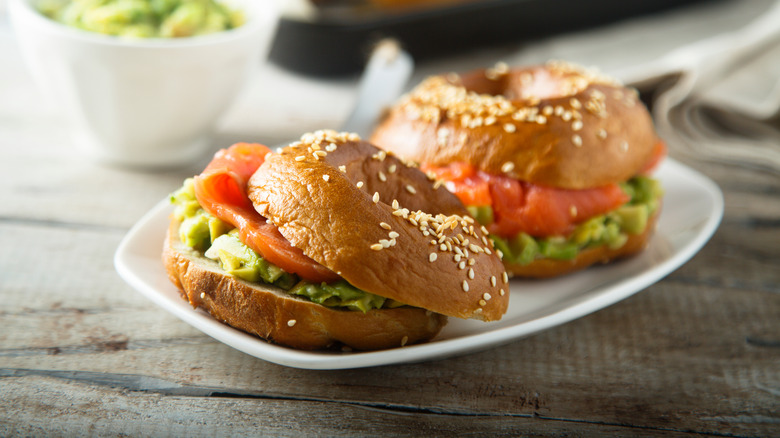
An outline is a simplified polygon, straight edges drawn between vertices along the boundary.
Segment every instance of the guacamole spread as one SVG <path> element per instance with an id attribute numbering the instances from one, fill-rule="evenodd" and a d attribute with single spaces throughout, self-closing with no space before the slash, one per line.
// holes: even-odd
<path id="1" fill-rule="evenodd" d="M 76 28 L 115 36 L 135 38 L 165 38 L 198 36 L 233 29 L 243 24 L 244 18 L 242 13 L 213 0 L 41 0 L 38 4 L 38 10 L 51 19 Z"/>
<path id="2" fill-rule="evenodd" d="M 218 262 L 221 268 L 228 274 L 246 281 L 270 284 L 295 295 L 326 306 L 366 312 L 372 309 L 400 307 L 404 304 L 369 293 L 355 287 L 343 280 L 333 283 L 311 283 L 270 263 L 240 240 L 237 229 L 206 212 L 199 204 L 194 193 L 193 179 L 186 179 L 182 187 L 170 196 L 170 200 L 174 207 L 173 217 L 180 222 L 179 231 L 179 238 L 187 246 Z"/>

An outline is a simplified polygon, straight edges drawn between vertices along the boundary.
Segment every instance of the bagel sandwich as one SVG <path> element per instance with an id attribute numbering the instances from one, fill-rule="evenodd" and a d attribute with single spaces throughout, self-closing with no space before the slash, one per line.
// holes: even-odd
<path id="1" fill-rule="evenodd" d="M 552 277 L 638 253 L 648 244 L 661 209 L 663 189 L 650 175 L 666 154 L 666 147 L 656 134 L 651 117 L 636 92 L 610 77 L 568 62 L 554 61 L 541 65 L 512 69 L 502 62 L 491 68 L 427 78 L 389 110 L 370 138 L 371 142 L 403 158 L 416 162 L 461 199 L 478 222 L 488 229 L 510 275 L 535 278 Z"/>
<path id="2" fill-rule="evenodd" d="M 182 188 L 170 196 L 175 206 L 162 255 L 169 278 L 192 305 L 203 309 L 222 322 L 269 341 L 297 349 L 337 348 L 359 350 L 387 349 L 431 340 L 445 324 L 448 316 L 493 321 L 501 318 L 508 306 L 508 276 L 483 227 L 479 226 L 456 196 L 438 186 L 420 170 L 349 133 L 320 131 L 302 136 L 301 140 L 274 152 L 259 144 L 240 143 L 219 151 L 201 174 L 186 180 Z"/>

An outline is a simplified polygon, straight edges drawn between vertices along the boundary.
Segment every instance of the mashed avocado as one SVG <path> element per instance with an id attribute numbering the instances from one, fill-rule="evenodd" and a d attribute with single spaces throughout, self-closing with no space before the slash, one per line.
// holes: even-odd
<path id="1" fill-rule="evenodd" d="M 41 0 L 38 4 L 38 10 L 49 18 L 67 25 L 89 31 L 116 36 L 136 38 L 158 38 L 185 37 L 209 34 L 236 28 L 244 23 L 243 14 L 213 0 Z"/>
<path id="2" fill-rule="evenodd" d="M 372 309 L 401 307 L 401 303 L 360 290 L 343 280 L 330 284 L 324 283 L 316 284 L 303 280 L 267 261 L 240 240 L 237 229 L 206 212 L 198 203 L 194 193 L 194 179 L 188 178 L 180 189 L 170 195 L 170 202 L 175 206 L 173 215 L 176 220 L 180 221 L 179 232 L 180 240 L 189 247 L 203 253 L 205 257 L 218 261 L 222 269 L 229 274 L 246 281 L 271 284 L 284 290 L 290 294 L 300 296 L 322 305 L 366 312 Z"/>
<path id="3" fill-rule="evenodd" d="M 663 191 L 657 180 L 639 175 L 620 186 L 632 198 L 628 203 L 609 213 L 594 217 L 578 225 L 569 236 L 558 236 L 547 238 L 537 238 L 522 232 L 511 238 L 507 238 L 491 235 L 495 247 L 503 253 L 504 261 L 525 265 L 537 259 L 546 258 L 561 260 L 572 260 L 583 250 L 605 244 L 614 249 L 619 248 L 627 241 L 629 234 L 638 234 L 644 231 L 650 218 L 658 207 Z M 493 214 L 490 206 L 468 207 L 476 221 L 486 225 L 492 222 Z"/>

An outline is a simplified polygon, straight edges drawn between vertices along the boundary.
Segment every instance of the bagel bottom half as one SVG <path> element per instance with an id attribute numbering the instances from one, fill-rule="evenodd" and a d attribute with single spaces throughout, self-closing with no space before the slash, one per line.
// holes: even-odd
<path id="1" fill-rule="evenodd" d="M 367 312 L 333 309 L 286 293 L 281 289 L 265 284 L 248 282 L 227 274 L 219 266 L 218 262 L 205 258 L 203 254 L 184 245 L 178 237 L 179 222 L 172 219 L 164 244 L 162 257 L 168 276 L 184 298 L 194 306 L 203 309 L 222 322 L 275 343 L 305 350 L 320 349 L 342 345 L 357 350 L 371 350 L 391 348 L 425 341 L 434 337 L 446 323 L 446 316 L 410 306 L 388 309 L 375 309 Z"/>

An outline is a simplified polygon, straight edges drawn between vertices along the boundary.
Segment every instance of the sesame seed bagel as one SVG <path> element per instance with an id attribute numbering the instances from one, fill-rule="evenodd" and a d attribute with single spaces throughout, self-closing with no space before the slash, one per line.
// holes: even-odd
<path id="1" fill-rule="evenodd" d="M 172 220 L 164 243 L 163 262 L 170 279 L 179 290 L 181 295 L 195 307 L 203 308 L 217 319 L 239 329 L 276 343 L 306 350 L 326 348 L 335 345 L 342 345 L 359 350 L 370 350 L 392 348 L 425 341 L 434 337 L 446 323 L 446 317 L 423 309 L 408 306 L 391 309 L 371 310 L 367 312 L 339 310 L 327 307 L 288 293 L 271 285 L 244 281 L 236 277 L 228 275 L 221 269 L 218 262 L 207 258 L 203 254 L 184 245 L 178 237 L 179 221 Z"/>
<path id="2" fill-rule="evenodd" d="M 445 189 L 439 189 L 419 170 L 351 134 L 320 131 L 302 136 L 301 140 L 268 157 L 249 181 L 248 194 L 257 211 L 278 227 L 282 235 L 307 256 L 335 272 L 351 284 L 365 291 L 437 313 L 462 318 L 475 318 L 488 321 L 500 319 L 507 309 L 509 295 L 504 268 L 485 232 L 470 216 L 459 200 Z"/>
<path id="3" fill-rule="evenodd" d="M 541 66 L 512 69 L 503 64 L 462 75 L 436 76 L 426 79 L 391 109 L 370 138 L 371 142 L 406 159 L 435 166 L 456 162 L 466 162 L 485 172 L 504 175 L 535 184 L 568 189 L 587 189 L 625 180 L 637 174 L 652 156 L 654 147 L 658 141 L 650 115 L 635 93 L 612 79 L 564 62 L 551 62 Z"/>

